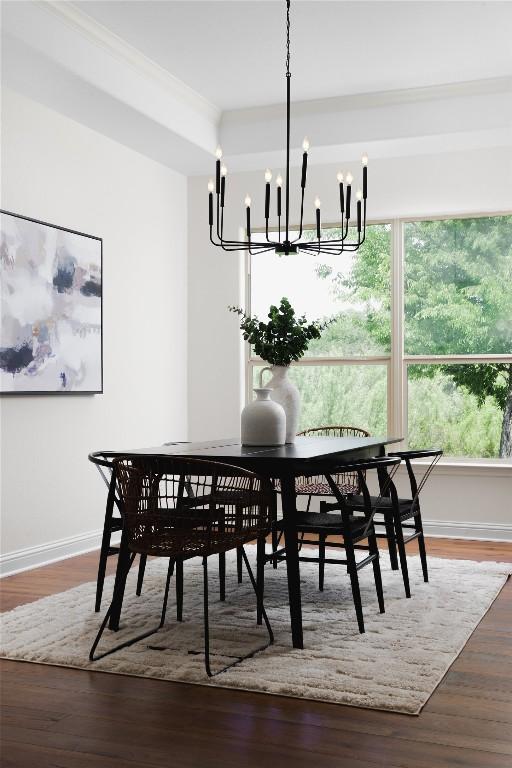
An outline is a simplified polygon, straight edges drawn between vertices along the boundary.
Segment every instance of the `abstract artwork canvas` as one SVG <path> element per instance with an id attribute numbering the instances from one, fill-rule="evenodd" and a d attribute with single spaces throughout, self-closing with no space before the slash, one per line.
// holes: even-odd
<path id="1" fill-rule="evenodd" d="M 1 324 L 0 329 L 0 392 L 4 394 L 55 393 L 102 393 L 102 239 L 7 212 L 0 211 Z"/>

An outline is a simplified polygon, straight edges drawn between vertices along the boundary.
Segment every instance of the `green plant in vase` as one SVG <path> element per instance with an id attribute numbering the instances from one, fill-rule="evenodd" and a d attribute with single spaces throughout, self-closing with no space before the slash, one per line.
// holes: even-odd
<path id="1" fill-rule="evenodd" d="M 311 340 L 320 338 L 322 332 L 333 320 L 324 321 L 316 320 L 309 322 L 304 315 L 297 317 L 295 311 L 286 297 L 283 297 L 279 306 L 271 305 L 268 315 L 268 322 L 264 322 L 255 316 L 249 316 L 239 307 L 232 306 L 228 309 L 241 317 L 240 328 L 243 333 L 243 338 L 252 345 L 256 354 L 270 365 L 262 371 L 271 370 L 272 378 L 267 386 L 272 390 L 271 398 L 282 405 L 286 415 L 286 442 L 291 443 L 295 441 L 300 416 L 300 398 L 298 390 L 288 377 L 288 371 L 291 363 L 303 357 Z"/>

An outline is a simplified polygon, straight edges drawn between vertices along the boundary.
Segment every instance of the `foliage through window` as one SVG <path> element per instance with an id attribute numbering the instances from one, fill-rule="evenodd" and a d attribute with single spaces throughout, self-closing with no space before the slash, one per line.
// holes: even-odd
<path id="1" fill-rule="evenodd" d="M 335 257 L 307 254 L 279 256 L 273 253 L 255 256 L 251 263 L 251 312 L 264 317 L 270 305 L 286 295 L 298 313 L 313 318 L 336 318 L 319 339 L 311 343 L 306 357 L 319 359 L 299 362 L 291 372 L 302 394 L 302 428 L 342 422 L 380 432 L 402 432 L 411 448 L 441 446 L 448 456 L 512 458 L 512 215 L 373 224 L 368 227 L 366 242 L 358 252 Z M 391 295 L 391 264 L 397 269 L 403 264 L 403 289 L 395 282 L 396 296 Z M 397 389 L 403 379 L 403 403 L 388 390 L 388 380 Z M 403 338 L 391 339 L 392 305 L 395 313 L 393 328 L 403 329 Z M 256 370 L 259 361 L 253 358 L 249 364 Z M 331 237 L 339 237 L 339 230 L 332 228 Z"/>

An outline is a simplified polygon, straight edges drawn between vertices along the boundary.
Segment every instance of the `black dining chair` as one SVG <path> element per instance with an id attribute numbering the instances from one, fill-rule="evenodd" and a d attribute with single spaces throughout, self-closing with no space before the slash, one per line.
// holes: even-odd
<path id="1" fill-rule="evenodd" d="M 112 536 L 122 530 L 121 503 L 115 479 L 112 474 L 114 455 L 108 452 L 95 452 L 88 455 L 89 459 L 97 468 L 108 489 L 107 500 L 102 535 L 98 565 L 95 602 L 95 612 L 100 612 L 106 571 L 107 561 L 110 556 L 119 554 L 119 546 L 112 543 Z M 180 562 L 176 567 L 176 591 L 177 603 L 176 607 L 177 619 L 181 621 L 183 613 L 183 566 Z M 141 554 L 139 558 L 138 576 L 136 586 L 136 595 L 141 596 L 147 559 L 147 555 Z M 225 599 L 225 553 L 220 553 L 219 558 L 219 588 L 221 601 Z M 241 551 L 237 551 L 237 565 L 238 581 L 242 582 L 242 556 Z M 183 443 L 171 442 L 163 445 L 177 445 Z M 191 492 L 191 486 L 187 484 L 187 492 Z"/>
<path id="2" fill-rule="evenodd" d="M 388 477 L 390 482 L 400 463 L 400 457 L 379 457 L 354 461 L 338 467 L 331 466 L 319 466 L 318 470 L 327 483 L 330 494 L 336 498 L 336 505 L 320 501 L 320 512 L 298 511 L 296 518 L 297 529 L 301 537 L 301 545 L 318 545 L 318 556 L 307 555 L 307 549 L 301 546 L 299 560 L 307 562 L 315 562 L 319 564 L 319 588 L 323 590 L 325 564 L 346 565 L 351 583 L 352 593 L 360 634 L 365 632 L 358 573 L 363 567 L 372 564 L 380 613 L 384 613 L 384 600 L 374 519 L 375 512 L 366 480 L 366 472 L 378 470 L 390 470 Z M 354 474 L 357 478 L 357 483 L 362 492 L 363 502 L 355 506 L 351 504 L 351 496 L 343 493 L 337 485 L 335 478 L 346 473 Z M 345 558 L 326 557 L 326 547 L 345 550 Z M 284 560 L 286 556 L 283 549 L 277 549 L 265 557 L 266 560 Z M 367 555 L 360 560 L 355 559 L 358 550 L 366 551 Z M 329 510 L 335 507 L 337 514 L 332 514 Z M 277 526 L 280 530 L 283 522 L 277 521 Z M 331 539 L 342 537 L 342 541 Z"/>
<path id="3" fill-rule="evenodd" d="M 393 481 L 384 465 L 378 469 L 381 496 L 370 496 L 370 499 L 377 538 L 387 539 L 392 570 L 399 570 L 398 559 L 400 563 L 406 597 L 411 597 L 410 584 L 405 546 L 412 541 L 417 540 L 424 581 L 428 583 L 428 567 L 420 503 L 420 493 L 444 452 L 440 449 L 429 449 L 425 450 L 394 451 L 388 456 L 398 458 L 406 464 L 410 487 L 410 496 L 400 497 Z M 352 494 L 347 501 L 353 509 L 366 509 L 367 500 L 363 495 Z M 413 463 L 416 459 L 427 463 L 425 471 L 419 482 L 414 474 Z M 335 503 L 323 505 L 326 510 L 336 510 L 339 505 Z"/>
<path id="4" fill-rule="evenodd" d="M 201 557 L 203 566 L 204 636 L 205 669 L 208 676 L 216 675 L 266 647 L 273 642 L 273 635 L 263 604 L 263 594 L 253 575 L 244 547 L 246 543 L 267 535 L 270 530 L 270 501 L 268 483 L 254 473 L 222 463 L 195 459 L 153 457 L 152 459 L 115 459 L 113 469 L 120 495 L 123 530 L 131 554 L 125 578 L 136 555 L 170 558 L 159 625 L 96 656 L 96 650 L 111 615 L 113 602 L 109 607 L 92 646 L 89 657 L 93 661 L 129 646 L 159 631 L 164 625 L 171 577 L 176 565 L 195 557 Z M 210 665 L 208 599 L 208 559 L 211 555 L 222 554 L 241 547 L 242 557 L 257 599 L 258 612 L 263 618 L 270 639 L 266 644 L 244 656 L 240 656 L 220 670 L 212 672 Z"/>
<path id="5" fill-rule="evenodd" d="M 95 612 L 100 612 L 107 564 L 107 560 L 110 556 L 119 554 L 119 546 L 112 543 L 112 536 L 122 530 L 121 503 L 113 471 L 113 457 L 107 453 L 96 452 L 89 454 L 89 459 L 97 468 L 108 489 L 107 500 L 103 527 L 98 566 L 95 601 Z M 140 597 L 146 564 L 146 555 L 141 555 L 139 561 L 139 569 L 136 590 L 136 594 Z"/>
<path id="6" fill-rule="evenodd" d="M 306 513 L 310 511 L 312 499 L 316 497 L 330 496 L 331 491 L 324 475 L 316 474 L 299 476 L 295 480 L 296 497 L 307 497 Z M 298 433 L 297 437 L 369 437 L 370 433 L 366 430 L 358 427 L 343 425 L 329 425 L 306 429 Z M 360 486 L 358 480 L 357 473 L 344 471 L 333 476 L 337 486 L 342 493 L 360 493 Z M 283 532 L 278 530 L 278 526 L 274 524 L 272 532 L 272 546 L 274 550 L 278 549 Z M 276 478 L 274 485 L 276 493 L 281 492 L 280 481 Z M 274 506 L 274 521 L 277 521 L 277 501 Z M 272 565 L 276 568 L 278 562 L 275 558 Z"/>

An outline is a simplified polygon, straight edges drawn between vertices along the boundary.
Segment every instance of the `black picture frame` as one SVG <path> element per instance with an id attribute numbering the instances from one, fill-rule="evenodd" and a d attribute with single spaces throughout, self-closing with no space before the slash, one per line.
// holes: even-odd
<path id="1" fill-rule="evenodd" d="M 4 209 L 0 209 L 0 216 L 9 216 L 35 224 L 97 241 L 100 247 L 99 264 L 101 286 L 100 301 L 100 388 L 91 390 L 10 390 L 6 391 L 2 389 L 0 383 L 0 396 L 4 397 L 54 395 L 62 396 L 65 395 L 72 396 L 93 395 L 104 394 L 103 349 L 103 325 L 104 321 L 103 317 L 103 296 L 104 292 L 103 277 L 103 238 L 76 230 L 17 213 Z"/>

